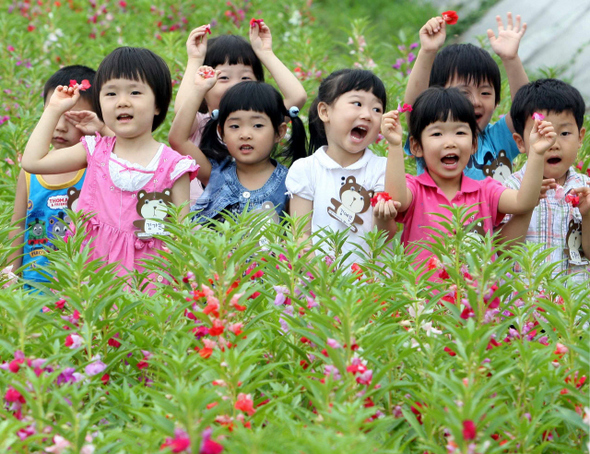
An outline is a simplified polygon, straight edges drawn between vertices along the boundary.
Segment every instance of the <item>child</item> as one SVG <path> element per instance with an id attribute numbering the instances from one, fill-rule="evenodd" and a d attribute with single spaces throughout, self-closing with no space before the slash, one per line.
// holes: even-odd
<path id="1" fill-rule="evenodd" d="M 513 127 L 510 115 L 506 115 L 493 125 L 489 123 L 500 100 L 501 80 L 500 71 L 494 59 L 484 50 L 470 44 L 457 44 L 448 46 L 438 53 L 446 38 L 446 24 L 440 16 L 429 20 L 420 31 L 421 48 L 409 78 L 404 103 L 413 104 L 418 95 L 429 86 L 457 87 L 468 97 L 474 107 L 478 126 L 480 131 L 477 150 L 466 166 L 465 175 L 476 180 L 482 180 L 489 176 L 502 182 L 512 173 L 512 162 L 519 153 L 518 149 L 512 138 Z M 520 16 L 516 16 L 516 24 L 513 26 L 512 13 L 507 13 L 507 27 L 504 28 L 501 18 L 497 15 L 498 37 L 489 29 L 488 36 L 492 49 L 501 58 L 506 71 L 512 98 L 520 87 L 528 83 L 528 79 L 518 55 L 519 44 L 526 30 L 526 24 L 520 24 Z M 418 158 L 418 175 L 424 171 L 424 162 Z M 406 152 L 411 153 L 407 143 Z"/>
<path id="2" fill-rule="evenodd" d="M 164 233 L 162 225 L 150 219 L 162 220 L 166 215 L 166 205 L 172 204 L 179 206 L 188 200 L 189 172 L 195 172 L 198 168 L 192 159 L 183 156 L 153 139 L 152 132 L 164 121 L 171 97 L 171 77 L 166 63 L 151 51 L 139 48 L 121 47 L 110 53 L 100 64 L 94 81 L 93 104 L 98 117 L 114 133 L 115 137 L 87 136 L 82 139 L 82 143 L 48 154 L 52 133 L 61 115 L 72 108 L 80 97 L 80 87 L 58 86 L 49 100 L 41 118 L 30 138 L 22 159 L 23 169 L 36 173 L 52 173 L 69 172 L 88 167 L 78 202 L 78 209 L 94 215 L 87 223 L 87 234 L 93 247 L 91 259 L 101 258 L 109 263 L 119 262 L 118 274 L 141 268 L 139 261 L 161 247 L 161 240 L 150 238 L 153 233 Z M 181 211 L 187 214 L 188 206 Z"/>
<path id="3" fill-rule="evenodd" d="M 557 140 L 546 154 L 544 165 L 544 178 L 551 179 L 557 190 L 548 192 L 547 197 L 542 199 L 538 206 L 524 214 L 506 218 L 500 234 L 507 240 L 516 239 L 520 242 L 524 241 L 544 244 L 544 249 L 555 248 L 546 258 L 546 262 L 558 263 L 553 275 L 560 273 L 571 274 L 577 280 L 589 280 L 590 265 L 590 178 L 575 171 L 574 165 L 586 131 L 583 126 L 585 103 L 578 90 L 566 83 L 555 79 L 541 79 L 522 87 L 515 97 L 511 110 L 515 131 L 514 138 L 521 152 L 530 153 L 529 133 L 534 124 L 533 113 L 538 112 L 555 125 Z M 523 177 L 529 164 L 525 164 L 524 168 L 511 176 L 505 184 L 508 188 L 519 189 L 522 185 Z M 579 207 L 575 207 L 567 201 L 566 194 L 579 197 Z"/>
<path id="4" fill-rule="evenodd" d="M 22 277 L 29 282 L 47 282 L 47 278 L 37 271 L 36 267 L 46 265 L 48 250 L 53 247 L 52 238 L 63 237 L 66 232 L 66 226 L 70 222 L 64 210 L 72 206 L 68 196 L 78 194 L 84 180 L 85 168 L 76 171 L 58 174 L 36 175 L 21 170 L 18 179 L 12 222 L 19 227 L 10 235 L 16 239 L 13 245 L 20 247 L 13 255 L 15 268 L 26 265 Z M 51 135 L 51 153 L 63 148 L 70 147 L 78 143 L 83 133 L 92 134 L 102 125 L 94 122 L 94 127 L 86 120 L 92 108 L 92 87 L 95 71 L 85 66 L 75 65 L 61 68 L 48 79 L 43 88 L 43 98 L 45 107 L 58 85 L 69 85 L 72 79 L 78 82 L 87 81 L 92 85 L 81 93 L 80 98 L 70 110 L 60 117 Z M 65 115 L 78 111 L 82 116 L 79 121 Z"/>
<path id="5" fill-rule="evenodd" d="M 222 212 L 240 214 L 245 209 L 274 209 L 282 217 L 287 200 L 285 182 L 288 168 L 272 159 L 273 152 L 286 133 L 287 127 L 284 119 L 290 117 L 292 128 L 289 145 L 281 156 L 291 162 L 305 156 L 306 138 L 304 125 L 297 115 L 298 109 L 286 110 L 280 93 L 271 86 L 262 82 L 245 82 L 237 84 L 228 90 L 221 100 L 218 112 L 207 124 L 202 139 L 200 148 L 190 140 L 190 127 L 198 105 L 197 101 L 218 84 L 221 71 L 214 72 L 211 67 L 202 67 L 196 74 L 192 92 L 185 92 L 185 100 L 174 120 L 170 133 L 172 146 L 181 153 L 195 157 L 200 167 L 199 178 L 206 188 L 203 194 L 190 210 L 199 212 L 196 219 L 203 223 L 213 219 L 223 219 Z"/>
<path id="6" fill-rule="evenodd" d="M 419 245 L 427 242 L 431 234 L 429 227 L 442 229 L 439 215 L 450 216 L 450 212 L 440 205 L 469 205 L 480 203 L 473 210 L 469 223 L 481 219 L 483 223 L 483 231 L 488 232 L 498 225 L 506 213 L 521 214 L 531 210 L 538 201 L 541 188 L 544 158 L 544 154 L 555 142 L 555 132 L 550 122 L 536 120 L 529 133 L 530 154 L 528 167 L 519 191 L 507 189 L 491 177 L 479 182 L 468 177 L 463 172 L 472 154 L 476 151 L 478 126 L 473 106 L 457 88 L 431 87 L 421 94 L 415 102 L 409 124 L 410 145 L 413 156 L 425 159 L 425 172 L 419 176 L 404 175 L 404 155 L 401 145 L 402 131 L 397 110 L 383 116 L 382 132 L 389 144 L 385 190 L 389 192 L 392 198 L 400 202 L 398 221 L 404 224 L 401 242 L 411 246 L 412 251 Z M 418 254 L 417 263 L 424 263 L 431 253 L 423 248 Z"/>
<path id="7" fill-rule="evenodd" d="M 382 81 L 370 71 L 345 69 L 334 72 L 321 82 L 317 97 L 311 105 L 309 115 L 310 147 L 315 153 L 311 156 L 296 162 L 289 170 L 286 183 L 288 191 L 293 197 L 290 203 L 290 214 L 300 216 L 313 212 L 306 236 L 325 228 L 335 231 L 349 230 L 348 240 L 344 247 L 344 253 L 355 250 L 355 243 L 366 249 L 366 243 L 361 236 L 372 230 L 374 222 L 380 229 L 395 231 L 396 206 L 392 201 L 379 201 L 375 207 L 371 208 L 371 199 L 376 192 L 383 192 L 386 158 L 376 156 L 367 147 L 375 142 L 379 133 L 380 123 L 386 104 L 386 92 Z M 346 260 L 347 266 L 356 260 L 351 254 Z M 314 241 L 320 241 L 316 234 Z"/>
<path id="8" fill-rule="evenodd" d="M 223 35 L 207 41 L 210 25 L 203 25 L 191 31 L 187 43 L 188 63 L 175 101 L 174 110 L 178 113 L 187 96 L 187 92 L 191 92 L 196 73 L 201 66 L 209 66 L 220 72 L 218 82 L 199 99 L 194 100 L 199 110 L 191 127 L 191 139 L 195 145 L 199 146 L 203 130 L 212 112 L 218 108 L 223 95 L 229 88 L 242 81 L 264 81 L 263 65 L 267 68 L 284 96 L 284 104 L 287 109 L 293 107 L 302 108 L 306 101 L 307 95 L 301 83 L 275 55 L 272 50 L 272 37 L 269 27 L 263 22 L 250 24 L 250 43 L 241 37 L 234 35 Z M 198 179 L 191 182 L 191 206 L 203 191 Z M 172 144 L 175 140 L 172 131 L 169 138 Z"/>

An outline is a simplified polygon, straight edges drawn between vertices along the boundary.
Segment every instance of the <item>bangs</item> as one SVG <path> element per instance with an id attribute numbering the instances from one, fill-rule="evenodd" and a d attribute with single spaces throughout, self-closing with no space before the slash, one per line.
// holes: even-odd
<path id="1" fill-rule="evenodd" d="M 241 64 L 251 67 L 257 80 L 263 82 L 264 80 L 264 73 L 261 62 L 254 52 L 252 46 L 244 38 L 234 35 L 224 35 L 209 40 L 205 58 L 204 65 L 214 68 L 220 65 L 227 64 L 232 65 Z"/>
<path id="2" fill-rule="evenodd" d="M 364 70 L 355 70 L 342 74 L 337 82 L 335 92 L 341 94 L 353 91 L 364 91 L 373 93 L 382 103 L 384 111 L 386 110 L 387 96 L 385 87 L 382 81 L 375 75 L 372 72 Z"/>
<path id="3" fill-rule="evenodd" d="M 284 117 L 281 107 L 285 108 L 282 103 L 282 97 L 274 87 L 262 82 L 246 81 L 235 85 L 228 90 L 221 99 L 219 110 L 219 123 L 223 127 L 228 116 L 233 112 L 240 111 L 253 111 L 266 114 L 271 120 L 275 129 L 284 121 Z"/>

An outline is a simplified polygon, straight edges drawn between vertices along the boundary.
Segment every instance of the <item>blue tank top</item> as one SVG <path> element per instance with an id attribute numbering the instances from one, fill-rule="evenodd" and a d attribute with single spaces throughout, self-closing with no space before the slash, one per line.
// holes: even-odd
<path id="1" fill-rule="evenodd" d="M 83 183 L 86 169 L 81 169 L 73 179 L 63 184 L 58 185 L 47 183 L 41 175 L 36 175 L 25 172 L 27 187 L 27 215 L 26 215 L 22 264 L 27 266 L 23 272 L 23 278 L 30 281 L 47 282 L 46 278 L 37 272 L 36 268 L 48 264 L 47 255 L 48 251 L 55 248 L 52 243 L 52 239 L 58 236 L 64 238 L 70 221 L 65 211 L 69 209 L 76 211 L 76 201 Z"/>

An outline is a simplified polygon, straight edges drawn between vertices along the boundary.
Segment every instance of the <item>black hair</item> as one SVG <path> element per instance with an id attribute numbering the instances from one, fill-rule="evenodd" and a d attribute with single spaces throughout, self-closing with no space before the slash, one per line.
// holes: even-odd
<path id="1" fill-rule="evenodd" d="M 280 125 L 285 122 L 285 118 L 290 116 L 280 93 L 272 86 L 263 82 L 246 81 L 238 83 L 229 89 L 223 96 L 220 102 L 218 117 L 210 119 L 204 129 L 200 146 L 204 154 L 209 158 L 219 161 L 224 159 L 230 155 L 225 145 L 219 139 L 217 131 L 219 125 L 219 130 L 223 131 L 225 123 L 231 113 L 242 110 L 260 112 L 265 114 L 270 118 L 274 131 L 278 135 Z M 304 124 L 298 116 L 293 116 L 290 121 L 292 126 L 288 145 L 281 154 L 276 155 L 273 149 L 272 158 L 280 158 L 287 166 L 298 159 L 306 156 L 306 136 Z"/>
<path id="2" fill-rule="evenodd" d="M 151 88 L 155 96 L 155 103 L 160 113 L 155 115 L 152 126 L 152 131 L 162 124 L 166 117 L 172 94 L 171 74 L 168 67 L 163 59 L 148 49 L 131 47 L 120 47 L 111 52 L 100 64 L 96 74 L 94 83 L 93 102 L 95 111 L 99 119 L 103 122 L 102 111 L 100 105 L 100 92 L 102 87 L 108 80 L 120 78 L 144 82 Z"/>
<path id="3" fill-rule="evenodd" d="M 455 78 L 466 83 L 473 83 L 478 86 L 487 83 L 493 86 L 495 93 L 495 104 L 499 104 L 501 92 L 501 75 L 498 65 L 489 53 L 485 50 L 471 44 L 453 44 L 442 49 L 436 56 L 431 69 L 429 86 L 445 86 Z"/>
<path id="4" fill-rule="evenodd" d="M 251 67 L 257 81 L 264 82 L 264 72 L 262 64 L 260 60 L 256 55 L 251 45 L 247 40 L 240 36 L 234 35 L 222 35 L 207 41 L 207 50 L 203 64 L 216 69 L 217 66 L 225 64 L 233 65 L 240 64 Z M 207 105 L 204 100 L 199 109 L 200 112 L 207 113 Z"/>
<path id="5" fill-rule="evenodd" d="M 372 92 L 382 103 L 384 112 L 386 110 L 387 96 L 385 87 L 381 79 L 370 71 L 358 69 L 343 69 L 331 73 L 327 78 L 322 81 L 318 90 L 318 95 L 312 103 L 309 112 L 309 128 L 310 140 L 309 149 L 311 153 L 315 152 L 320 147 L 328 144 L 323 121 L 319 118 L 318 109 L 318 105 L 321 101 L 331 106 L 341 95 L 351 91 L 363 91 Z"/>
<path id="6" fill-rule="evenodd" d="M 515 132 L 522 136 L 524 132 L 526 122 L 536 111 L 545 111 L 555 113 L 570 112 L 574 117 L 579 131 L 583 126 L 585 107 L 585 102 L 579 91 L 574 87 L 563 81 L 556 79 L 540 79 L 523 86 L 519 89 L 514 98 L 510 112 L 514 127 Z"/>
<path id="7" fill-rule="evenodd" d="M 88 80 L 92 86 L 87 89 L 80 92 L 81 98 L 92 104 L 92 95 L 94 87 L 94 79 L 96 72 L 95 70 L 83 65 L 72 65 L 63 67 L 54 73 L 46 82 L 43 89 L 43 102 L 46 103 L 48 94 L 58 86 L 69 86 L 71 80 L 76 80 L 79 84 L 84 80 Z"/>
<path id="8" fill-rule="evenodd" d="M 429 88 L 419 95 L 412 107 L 412 113 L 409 117 L 409 136 L 422 147 L 421 134 L 429 125 L 438 121 L 454 121 L 467 123 L 472 133 L 472 142 L 476 144 L 479 130 L 473 105 L 457 88 L 445 88 L 436 86 Z M 424 158 L 417 158 L 418 161 Z"/>

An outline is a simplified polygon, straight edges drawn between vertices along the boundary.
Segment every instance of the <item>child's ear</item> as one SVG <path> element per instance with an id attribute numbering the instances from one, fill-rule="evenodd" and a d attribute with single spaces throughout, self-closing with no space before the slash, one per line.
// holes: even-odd
<path id="1" fill-rule="evenodd" d="M 281 141 L 285 136 L 287 131 L 287 123 L 283 122 L 280 126 L 279 124 L 278 132 L 279 133 L 275 134 L 275 143 L 277 143 Z"/>
<path id="2" fill-rule="evenodd" d="M 318 115 L 321 121 L 324 122 L 330 121 L 329 120 L 328 110 L 328 106 L 329 105 L 324 102 L 319 102 L 317 107 Z"/>
<path id="3" fill-rule="evenodd" d="M 579 132 L 579 148 L 582 146 L 584 137 L 585 137 L 586 129 L 583 127 L 582 127 Z"/>
<path id="4" fill-rule="evenodd" d="M 410 150 L 412 155 L 416 157 L 423 157 L 423 151 L 421 146 L 418 142 L 418 141 L 413 138 L 415 137 L 410 137 Z"/>
<path id="5" fill-rule="evenodd" d="M 515 142 L 518 148 L 520 153 L 526 153 L 526 149 L 525 145 L 524 140 L 521 135 L 517 133 L 513 133 L 513 139 Z"/>
<path id="6" fill-rule="evenodd" d="M 217 127 L 217 133 L 219 137 L 223 138 L 223 131 L 220 124 L 218 124 Z"/>

